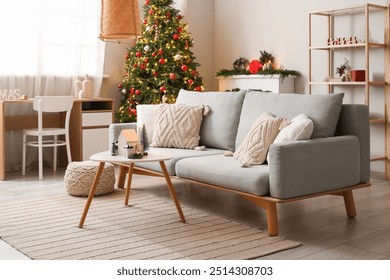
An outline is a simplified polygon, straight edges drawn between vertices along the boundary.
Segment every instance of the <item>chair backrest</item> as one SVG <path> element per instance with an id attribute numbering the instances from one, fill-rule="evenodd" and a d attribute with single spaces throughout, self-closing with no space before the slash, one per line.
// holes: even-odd
<path id="1" fill-rule="evenodd" d="M 35 111 L 50 112 L 62 112 L 69 111 L 72 109 L 74 97 L 72 96 L 37 96 L 35 97 L 34 98 L 34 103 L 33 107 Z"/>
<path id="2" fill-rule="evenodd" d="M 74 96 L 35 96 L 33 106 L 34 110 L 38 112 L 38 129 L 42 131 L 42 112 L 66 112 L 65 124 L 65 128 L 68 129 L 70 120 L 70 116 L 71 110 L 73 106 Z"/>

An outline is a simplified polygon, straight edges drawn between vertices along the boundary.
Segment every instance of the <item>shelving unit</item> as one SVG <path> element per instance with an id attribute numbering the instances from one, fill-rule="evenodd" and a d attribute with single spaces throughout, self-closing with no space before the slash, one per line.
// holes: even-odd
<path id="1" fill-rule="evenodd" d="M 389 35 L 389 6 L 371 4 L 362 5 L 332 10 L 309 12 L 309 63 L 308 80 L 309 94 L 312 94 L 313 86 L 328 86 L 327 92 L 330 94 L 334 92 L 336 87 L 342 87 L 342 91 L 347 94 L 359 88 L 364 88 L 364 99 L 363 103 L 370 107 L 372 90 L 373 87 L 379 87 L 383 94 L 383 116 L 370 117 L 370 123 L 383 125 L 385 140 L 384 155 L 375 156 L 371 155 L 371 161 L 385 161 L 385 175 L 388 180 L 390 173 L 390 127 L 388 117 L 390 113 L 389 84 L 390 66 Z M 327 77 L 334 77 L 336 64 L 334 62 L 336 53 L 345 52 L 356 58 L 356 56 L 360 58 L 364 61 L 364 67 L 358 70 L 365 70 L 365 81 L 348 81 L 344 82 L 326 81 L 326 76 L 321 80 L 312 78 L 315 70 L 313 66 L 317 54 L 325 51 L 327 58 L 326 73 Z M 345 33 L 351 32 L 356 27 L 352 24 L 353 17 L 359 14 L 364 17 L 363 22 L 364 26 L 362 30 L 363 36 L 357 41 L 349 40 L 345 43 L 332 45 L 332 39 L 339 37 L 346 37 L 348 38 L 357 36 L 355 29 L 355 34 L 343 34 L 345 36 L 335 36 L 336 27 L 341 27 L 335 22 L 341 18 L 345 19 L 343 29 Z M 375 78 L 370 68 L 370 60 L 371 52 L 377 49 L 383 50 L 383 55 L 384 67 L 380 71 L 382 74 L 380 78 Z M 383 13 L 383 19 L 384 23 L 383 27 L 376 25 L 375 32 L 379 26 L 383 31 L 383 38 L 374 41 L 370 35 L 370 24 L 371 16 L 375 13 Z M 320 29 L 315 29 L 318 18 L 326 18 L 325 28 Z M 319 34 L 323 35 L 327 38 L 321 41 L 313 37 Z M 349 16 L 349 23 L 345 21 Z"/>

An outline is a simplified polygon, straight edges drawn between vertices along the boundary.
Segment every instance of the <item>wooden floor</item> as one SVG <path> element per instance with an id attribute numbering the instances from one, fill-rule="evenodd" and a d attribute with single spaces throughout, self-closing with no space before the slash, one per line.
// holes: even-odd
<path id="1" fill-rule="evenodd" d="M 353 219 L 348 219 L 346 214 L 342 197 L 330 196 L 311 199 L 278 206 L 280 235 L 289 239 L 301 242 L 303 245 L 297 248 L 263 257 L 262 259 L 275 259 L 280 260 L 289 259 L 360 259 L 365 260 L 390 259 L 390 182 L 383 180 L 379 174 L 372 174 L 372 187 L 354 191 L 357 213 L 357 217 Z M 181 204 L 191 207 L 204 209 L 217 215 L 254 227 L 262 229 L 266 228 L 266 217 L 263 211 L 237 195 L 186 184 L 173 180 Z M 63 182 L 64 170 L 58 170 L 55 175 L 49 170 L 45 170 L 44 181 L 38 182 L 38 171 L 30 171 L 24 179 L 19 172 L 7 173 L 7 181 L 0 182 L 0 203 L 24 200 L 36 197 L 42 197 L 65 193 Z M 133 188 L 163 196 L 169 197 L 169 192 L 162 178 L 149 177 L 134 175 Z M 0 259 L 26 259 L 26 257 L 10 247 L 4 242 L 0 241 Z"/>

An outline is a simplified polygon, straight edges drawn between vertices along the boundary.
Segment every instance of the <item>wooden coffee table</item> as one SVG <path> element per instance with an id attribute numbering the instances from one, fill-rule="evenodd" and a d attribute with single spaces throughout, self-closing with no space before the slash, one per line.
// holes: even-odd
<path id="1" fill-rule="evenodd" d="M 159 162 L 161 169 L 163 173 L 172 198 L 174 202 L 181 220 L 181 222 L 186 223 L 185 218 L 169 175 L 165 165 L 164 161 L 172 158 L 172 156 L 168 154 L 162 153 L 150 153 L 146 156 L 141 159 L 129 159 L 129 158 L 117 155 L 112 157 L 111 152 L 107 151 L 91 155 L 90 160 L 99 162 L 99 166 L 89 193 L 79 224 L 79 228 L 82 228 L 87 215 L 99 181 L 101 175 L 105 164 L 107 162 L 114 164 L 122 165 L 128 165 L 128 171 L 126 188 L 124 205 L 128 205 L 132 179 L 132 177 L 134 170 L 134 164 L 138 162 Z"/>

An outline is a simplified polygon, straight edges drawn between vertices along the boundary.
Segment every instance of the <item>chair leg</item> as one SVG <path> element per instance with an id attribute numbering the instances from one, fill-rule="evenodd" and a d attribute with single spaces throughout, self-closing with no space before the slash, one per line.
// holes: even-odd
<path id="1" fill-rule="evenodd" d="M 27 135 L 23 134 L 23 138 L 22 143 L 23 141 L 22 154 L 22 175 L 25 176 L 26 162 L 26 136 Z"/>
<path id="2" fill-rule="evenodd" d="M 70 145 L 69 135 L 67 132 L 65 135 L 66 146 L 67 154 L 68 164 L 72 162 L 71 152 Z"/>
<path id="3" fill-rule="evenodd" d="M 40 135 L 39 134 L 38 139 L 39 147 L 38 145 L 39 162 L 39 180 L 43 180 L 43 153 L 42 140 L 42 135 Z"/>
<path id="4" fill-rule="evenodd" d="M 54 138 L 53 154 L 53 172 L 56 172 L 57 162 L 57 135 L 55 135 Z"/>

